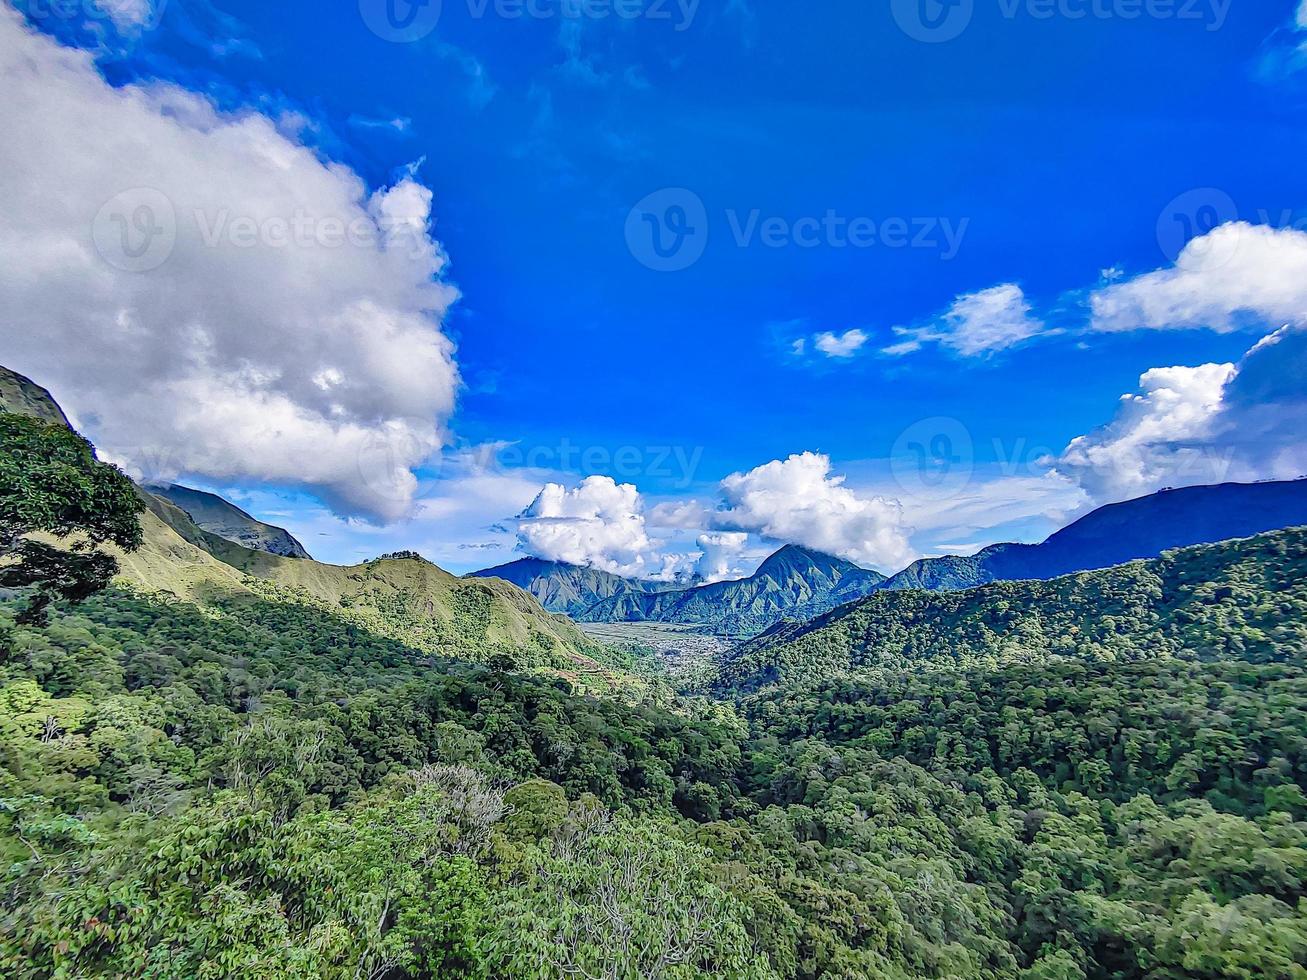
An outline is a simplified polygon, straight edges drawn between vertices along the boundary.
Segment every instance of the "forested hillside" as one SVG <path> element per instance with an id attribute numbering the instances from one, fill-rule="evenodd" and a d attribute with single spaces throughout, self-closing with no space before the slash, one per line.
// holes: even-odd
<path id="1" fill-rule="evenodd" d="M 1160 559 L 1048 581 L 997 583 L 963 592 L 881 592 L 808 623 L 784 625 L 740 647 L 722 666 L 719 684 L 724 689 L 750 689 L 776 682 L 810 681 L 869 667 L 1001 667 L 1015 663 L 1039 663 L 1055 657 L 1123 662 L 1170 657 L 1207 660 L 1238 659 L 1259 663 L 1302 657 L 1307 648 L 1307 529 L 1300 528 L 1168 553 Z"/>
<path id="2" fill-rule="evenodd" d="M 1237 561 L 1200 552 L 1163 581 L 1214 599 L 1214 615 L 1190 622 L 1194 658 L 1088 663 L 1038 660 L 996 669 L 877 670 L 854 680 L 786 685 L 737 705 L 688 700 L 662 705 L 580 695 L 565 681 L 433 657 L 320 608 L 254 599 L 197 606 L 118 591 L 58 613 L 46 628 L 4 625 L 0 693 L 5 913 L 0 922 L 0 968 L 6 976 L 487 977 L 881 977 L 892 978 L 1300 977 L 1307 964 L 1307 688 L 1296 603 L 1297 534 L 1236 546 Z M 1274 606 L 1281 620 L 1255 642 L 1231 646 L 1218 633 Z"/>

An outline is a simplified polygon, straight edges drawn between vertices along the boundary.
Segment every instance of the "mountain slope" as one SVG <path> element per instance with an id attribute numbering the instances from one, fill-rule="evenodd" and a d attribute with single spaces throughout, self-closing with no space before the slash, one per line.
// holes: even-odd
<path id="1" fill-rule="evenodd" d="M 768 558 L 750 578 L 721 582 L 689 589 L 645 594 L 623 593 L 596 604 L 578 617 L 581 622 L 633 622 L 650 621 L 702 625 L 728 635 L 751 635 L 787 618 L 810 618 L 866 594 L 883 581 L 884 576 L 840 559 L 796 546 L 787 546 Z"/>
<path id="2" fill-rule="evenodd" d="M 785 624 L 735 649 L 721 665 L 719 688 L 750 690 L 777 682 L 815 680 L 869 667 L 997 667 L 1063 657 L 1112 662 L 1171 657 L 1204 660 L 1242 659 L 1252 662 L 1277 661 L 1307 656 L 1307 528 L 1295 528 L 1250 538 L 1168 552 L 1160 558 L 1046 581 L 1002 582 L 956 592 L 882 591 L 805 624 Z"/>
<path id="3" fill-rule="evenodd" d="M 71 427 L 69 421 L 59 406 L 47 390 L 24 376 L 0 365 L 0 412 L 30 416 Z"/>
<path id="4" fill-rule="evenodd" d="M 150 486 L 146 489 L 153 494 L 169 500 L 186 512 L 198 527 L 247 548 L 285 557 L 307 559 L 311 557 L 305 548 L 286 530 L 258 520 L 221 497 L 216 495 L 173 484 L 165 486 Z"/>
<path id="5" fill-rule="evenodd" d="M 347 568 L 250 549 L 198 525 L 170 496 L 193 504 L 195 497 L 170 493 L 166 496 L 139 489 L 147 508 L 142 515 L 143 546 L 131 554 L 106 546 L 120 562 L 119 582 L 161 597 L 194 603 L 218 611 L 232 602 L 267 600 L 317 607 L 380 635 L 436 655 L 483 662 L 499 654 L 510 655 L 520 666 L 549 668 L 574 680 L 605 687 L 628 682 L 608 667 L 609 649 L 592 640 L 564 618 L 547 613 L 533 597 L 503 580 L 465 581 L 423 560 L 379 560 Z M 48 392 L 16 373 L 0 368 L 0 409 L 68 424 L 66 418 Z M 242 512 L 211 494 L 196 494 L 204 505 L 226 518 Z"/>
<path id="6" fill-rule="evenodd" d="M 1156 557 L 1167 550 L 1240 538 L 1288 527 L 1307 525 L 1307 480 L 1191 487 L 1165 491 L 1098 509 L 1037 545 L 996 544 L 970 557 L 949 556 L 918 561 L 882 585 L 887 590 L 919 589 L 936 590 L 965 589 L 995 581 L 1046 579 Z"/>
<path id="7" fill-rule="evenodd" d="M 597 603 L 619 594 L 652 592 L 667 587 L 663 584 L 626 578 L 594 568 L 532 558 L 526 558 L 504 565 L 470 573 L 465 578 L 499 579 L 513 584 L 535 596 L 547 610 L 576 617 Z"/>
<path id="8" fill-rule="evenodd" d="M 146 543 L 137 553 L 119 555 L 122 581 L 148 591 L 204 604 L 218 597 L 244 596 L 317 606 L 384 636 L 437 655 L 482 662 L 497 654 L 509 654 L 521 667 L 549 667 L 572 678 L 604 684 L 613 679 L 606 667 L 607 651 L 564 618 L 547 613 L 533 597 L 507 582 L 463 580 L 422 559 L 384 559 L 344 568 L 245 548 L 195 526 L 184 511 L 164 498 L 147 495 L 148 509 L 142 519 Z"/>

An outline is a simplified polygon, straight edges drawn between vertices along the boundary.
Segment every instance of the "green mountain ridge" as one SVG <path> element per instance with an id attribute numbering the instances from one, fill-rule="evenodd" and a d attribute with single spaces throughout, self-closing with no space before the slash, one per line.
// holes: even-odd
<path id="1" fill-rule="evenodd" d="M 667 589 L 667 584 L 623 577 L 596 568 L 534 558 L 525 558 L 508 564 L 469 573 L 464 578 L 494 578 L 509 582 L 534 595 L 548 611 L 577 617 L 596 603 L 620 594 L 652 592 Z"/>
<path id="2" fill-rule="evenodd" d="M 203 604 L 235 594 L 317 606 L 380 635 L 436 655 L 483 662 L 498 654 L 510 655 L 521 667 L 545 667 L 575 679 L 606 685 L 614 679 L 608 649 L 587 637 L 568 619 L 546 612 L 534 598 L 511 584 L 499 581 L 466 581 L 420 559 L 380 559 L 355 566 L 337 566 L 249 549 L 197 527 L 183 510 L 164 498 L 148 495 L 144 546 L 137 552 L 119 555 L 122 581 L 152 593 Z"/>
<path id="3" fill-rule="evenodd" d="M 784 619 L 811 618 L 864 594 L 885 580 L 883 575 L 842 559 L 790 544 L 768 558 L 753 575 L 745 579 L 720 582 L 688 589 L 641 594 L 624 592 L 599 602 L 577 617 L 580 622 L 640 622 L 649 621 L 699 625 L 726 635 L 751 635 L 763 631 Z"/>
<path id="4" fill-rule="evenodd" d="M 1172 657 L 1209 661 L 1229 659 L 1268 662 L 1307 655 L 1307 537 L 1307 528 L 1294 528 L 1248 538 L 1167 552 L 1160 558 L 1049 580 L 998 582 L 961 592 L 881 591 L 806 623 L 784 624 L 736 648 L 723 659 L 715 686 L 720 690 L 752 690 L 783 682 L 811 682 L 871 668 L 989 668 L 1061 658 L 1114 661 L 1132 661 Z"/>
<path id="5" fill-rule="evenodd" d="M 141 519 L 145 543 L 130 554 L 106 547 L 119 561 L 118 582 L 146 593 L 203 606 L 260 599 L 314 606 L 385 637 L 434 655 L 483 662 L 504 654 L 523 668 L 544 668 L 583 683 L 605 688 L 626 683 L 612 668 L 613 656 L 607 647 L 587 637 L 568 619 L 548 613 L 531 595 L 502 580 L 465 581 L 421 559 L 378 560 L 347 568 L 251 549 L 199 525 L 169 496 L 193 503 L 195 493 L 162 495 L 137 487 L 147 508 Z M 66 425 L 67 418 L 47 390 L 11 371 L 0 374 L 0 409 Z M 215 496 L 204 504 L 223 517 L 244 512 Z"/>

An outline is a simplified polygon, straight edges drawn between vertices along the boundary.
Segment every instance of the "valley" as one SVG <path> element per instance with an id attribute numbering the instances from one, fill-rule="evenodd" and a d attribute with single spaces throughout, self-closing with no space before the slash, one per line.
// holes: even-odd
<path id="1" fill-rule="evenodd" d="M 673 681 L 714 665 L 721 654 L 732 648 L 739 638 L 718 636 L 691 625 L 648 622 L 625 623 L 579 623 L 579 628 L 588 636 L 602 643 L 620 647 L 646 648 L 654 652 L 665 664 Z"/>

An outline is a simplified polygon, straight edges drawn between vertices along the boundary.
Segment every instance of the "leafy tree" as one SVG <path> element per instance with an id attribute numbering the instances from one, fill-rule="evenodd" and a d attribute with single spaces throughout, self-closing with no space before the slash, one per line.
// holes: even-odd
<path id="1" fill-rule="evenodd" d="M 130 480 L 116 468 L 98 461 L 90 444 L 68 428 L 29 417 L 0 413 L 0 586 L 8 588 L 35 587 L 35 591 L 19 618 L 21 622 L 43 622 L 49 604 L 59 598 L 77 603 L 106 587 L 119 568 L 116 559 L 97 548 L 108 541 L 130 552 L 143 543 L 139 517 L 144 505 Z M 39 532 L 64 540 L 64 547 L 55 547 L 29 536 Z"/>

